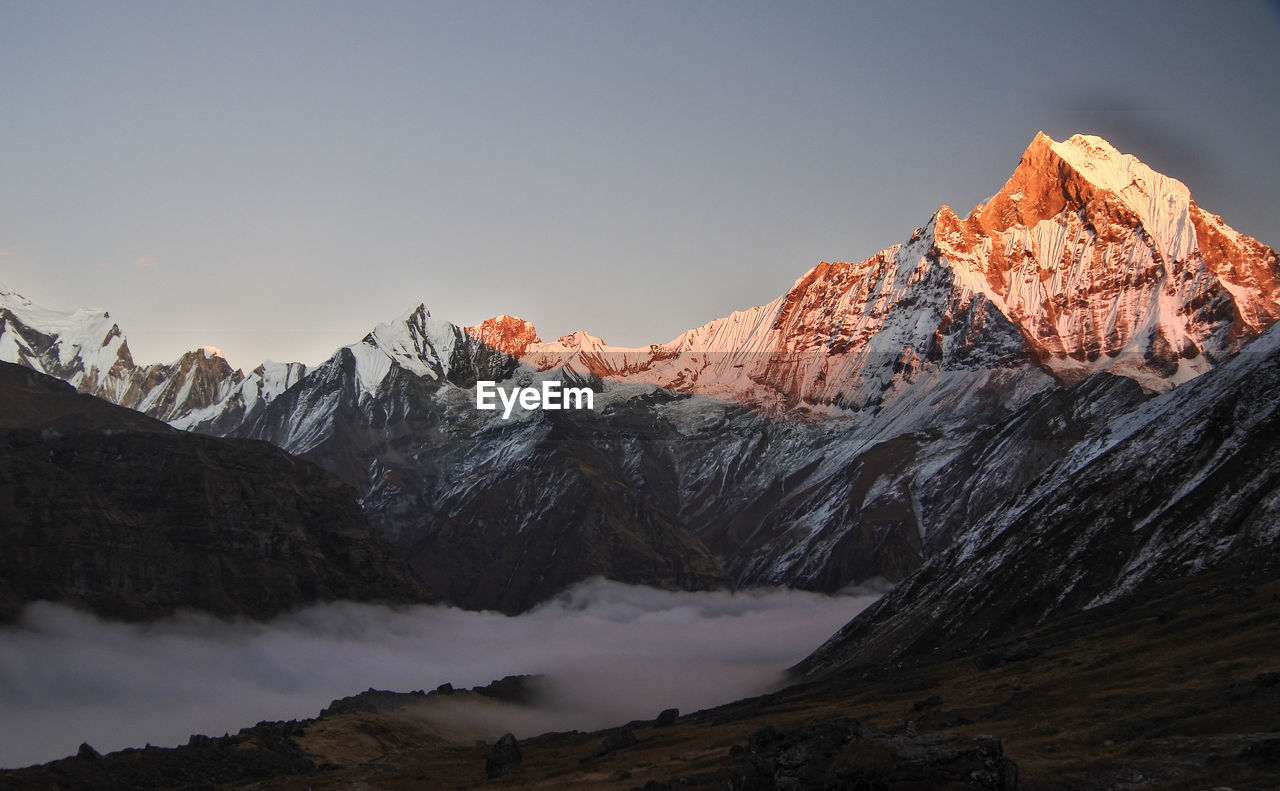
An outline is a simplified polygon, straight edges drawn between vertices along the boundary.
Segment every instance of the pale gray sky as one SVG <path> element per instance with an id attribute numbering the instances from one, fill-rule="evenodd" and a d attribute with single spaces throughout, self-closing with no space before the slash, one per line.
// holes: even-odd
<path id="1" fill-rule="evenodd" d="M 420 302 L 460 325 L 505 312 L 531 319 L 545 340 L 580 328 L 625 346 L 665 341 L 690 326 L 773 298 L 819 260 L 857 260 L 904 239 L 943 202 L 963 212 L 998 189 L 1035 133 L 1095 133 L 1189 185 L 1199 204 L 1268 244 L 1279 245 L 1280 14 L 1275 3 L 1086 3 L 524 2 L 24 2 L 0 0 L 0 281 L 48 308 L 100 305 L 113 313 L 142 363 L 173 359 L 186 349 L 212 343 L 247 370 L 265 358 L 314 362 Z"/>

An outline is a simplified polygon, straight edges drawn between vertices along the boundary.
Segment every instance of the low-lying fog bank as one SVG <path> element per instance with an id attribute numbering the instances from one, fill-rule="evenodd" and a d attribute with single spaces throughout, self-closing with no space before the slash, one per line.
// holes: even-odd
<path id="1" fill-rule="evenodd" d="M 511 719 L 491 726 L 526 736 L 549 730 L 590 729 L 653 716 L 668 706 L 688 712 L 759 693 L 778 681 L 780 671 L 802 658 L 877 597 L 867 589 L 836 597 L 787 590 L 693 593 L 671 592 L 598 580 L 583 582 L 531 612 L 515 617 L 434 605 L 400 610 L 345 602 L 315 606 L 266 623 L 232 622 L 189 614 L 142 626 L 107 622 L 60 605 L 39 602 L 27 608 L 21 626 L 0 632 L 0 767 L 14 767 L 65 757 L 86 741 L 102 752 L 147 744 L 170 746 L 185 742 L 191 733 L 217 735 L 262 721 L 313 717 L 332 700 L 371 688 L 410 691 L 449 682 L 460 689 L 514 674 L 544 674 L 552 700 L 535 711 L 507 712 Z M 475 718 L 458 710 L 459 723 Z"/>

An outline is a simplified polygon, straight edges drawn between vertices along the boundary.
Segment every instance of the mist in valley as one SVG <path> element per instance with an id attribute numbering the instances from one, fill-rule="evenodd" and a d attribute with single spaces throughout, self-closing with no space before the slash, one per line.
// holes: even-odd
<path id="1" fill-rule="evenodd" d="M 805 656 L 877 597 L 879 591 L 856 588 L 836 597 L 782 589 L 745 592 L 671 592 L 596 579 L 583 582 L 528 613 L 516 617 L 437 606 L 395 608 L 349 603 L 317 605 L 265 623 L 223 620 L 188 613 L 150 624 L 110 623 L 65 606 L 42 602 L 29 606 L 20 625 L 0 632 L 0 767 L 15 767 L 66 757 L 85 741 L 102 752 L 145 745 L 170 746 L 185 743 L 190 734 L 222 735 L 262 721 L 313 717 L 332 700 L 373 688 L 406 692 L 451 683 L 455 688 L 473 687 L 513 674 L 537 674 L 543 702 L 535 708 L 450 702 L 429 712 L 444 729 L 491 738 L 510 730 L 521 738 L 550 730 L 593 729 L 656 716 L 662 708 L 677 707 L 684 713 L 764 692 L 780 683 L 782 670 Z"/>

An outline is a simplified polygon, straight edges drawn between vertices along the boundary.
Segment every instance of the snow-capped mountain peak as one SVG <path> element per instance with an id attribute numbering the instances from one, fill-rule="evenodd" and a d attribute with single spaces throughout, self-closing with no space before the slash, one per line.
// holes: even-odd
<path id="1" fill-rule="evenodd" d="M 1014 173 L 999 192 L 963 219 L 944 206 L 929 225 L 937 254 L 946 259 L 965 285 L 988 298 L 1019 326 L 1044 364 L 1068 381 L 1104 369 L 1136 379 L 1148 390 L 1161 391 L 1199 374 L 1280 317 L 1280 261 L 1272 249 L 1238 233 L 1198 208 L 1184 184 L 1154 171 L 1131 155 L 1121 154 L 1101 138 L 1078 135 L 1060 144 L 1040 133 L 1030 145 Z"/>
<path id="2" fill-rule="evenodd" d="M 503 315 L 466 329 L 468 335 L 540 371 L 561 370 L 608 379 L 650 384 L 776 409 L 802 404 L 864 407 L 884 404 L 920 376 L 941 377 L 964 390 L 959 380 L 976 375 L 980 361 L 1026 367 L 1039 363 L 1064 382 L 1103 369 L 1138 380 L 1148 390 L 1162 391 L 1196 376 L 1280 317 L 1280 270 L 1274 250 L 1237 233 L 1196 206 L 1184 184 L 1155 171 L 1096 136 L 1077 135 L 1059 143 L 1038 133 L 1003 189 L 963 218 L 944 205 L 908 240 L 857 263 L 822 263 L 798 278 L 790 290 L 768 304 L 736 312 L 686 331 L 667 343 L 634 348 L 613 346 L 582 330 L 544 343 L 527 321 Z"/>
<path id="3" fill-rule="evenodd" d="M 391 322 L 380 324 L 359 343 L 345 347 L 355 356 L 360 383 L 367 392 L 374 393 L 388 374 L 393 363 L 419 376 L 442 382 L 449 374 L 454 350 L 462 337 L 458 327 L 446 321 L 432 317 L 424 304 L 420 304 Z"/>
<path id="4" fill-rule="evenodd" d="M 187 353 L 171 363 L 136 365 L 123 334 L 108 312 L 97 308 L 82 308 L 71 311 L 43 309 L 9 288 L 0 293 L 0 361 L 13 362 L 65 380 L 77 389 L 138 410 L 165 421 L 180 422 L 192 413 L 211 409 L 232 395 L 245 376 L 231 367 L 220 350 L 210 345 Z"/>
<path id="5" fill-rule="evenodd" d="M 698 587 L 723 577 L 738 585 L 801 584 L 826 591 L 879 574 L 899 579 L 962 530 L 1035 481 L 1061 456 L 1058 441 L 1075 444 L 1099 422 L 1147 400 L 1141 389 L 1168 390 L 1220 364 L 1280 316 L 1280 265 L 1275 252 L 1199 209 L 1184 188 L 1095 138 L 1078 137 L 1059 143 L 1039 135 L 1002 189 L 964 218 L 945 206 L 901 243 L 856 262 L 819 263 L 773 301 L 703 323 L 666 343 L 624 349 L 581 331 L 544 343 L 530 322 L 503 314 L 466 329 L 432 317 L 423 304 L 376 328 L 311 371 L 299 365 L 264 364 L 246 378 L 206 348 L 165 366 L 133 366 L 118 330 L 103 311 L 49 315 L 7 292 L 0 303 L 0 351 L 82 381 L 116 358 L 121 388 L 95 391 L 193 430 L 261 439 L 326 466 L 357 490 L 363 509 L 449 600 L 479 607 L 522 608 L 586 575 L 644 572 L 642 581 Z M 476 407 L 475 382 L 562 378 L 588 384 L 599 398 L 594 409 L 532 412 L 510 421 Z M 1208 399 L 1206 416 L 1229 418 Z"/>
<path id="6" fill-rule="evenodd" d="M 65 380 L 82 391 L 103 395 L 113 400 L 120 398 L 126 389 L 127 370 L 133 363 L 122 333 L 106 311 L 99 308 L 81 308 L 70 311 L 56 311 L 37 306 L 21 295 L 7 288 L 0 292 L 0 360 L 17 363 Z"/>
<path id="7" fill-rule="evenodd" d="M 1153 170 L 1132 155 L 1121 153 L 1101 137 L 1078 134 L 1061 143 L 1053 142 L 1050 147 L 1056 154 L 1097 187 L 1119 196 L 1140 218 L 1145 229 L 1154 236 L 1161 253 L 1169 260 L 1179 260 L 1190 254 L 1195 246 L 1194 226 L 1190 219 L 1191 192 L 1182 182 Z"/>

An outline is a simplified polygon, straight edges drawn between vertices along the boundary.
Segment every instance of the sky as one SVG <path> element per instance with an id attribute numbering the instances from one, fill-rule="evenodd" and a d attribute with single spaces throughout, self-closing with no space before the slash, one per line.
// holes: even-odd
<path id="1" fill-rule="evenodd" d="M 532 320 L 545 341 L 582 328 L 618 346 L 665 342 L 692 326 L 774 298 L 819 261 L 860 260 L 905 239 L 943 203 L 964 213 L 999 189 L 1038 129 L 1059 140 L 1078 132 L 1096 134 L 1189 186 L 1199 205 L 1270 245 L 1280 245 L 1280 4 L 1262 2 L 892 3 L 681 0 L 677 2 L 183 1 L 0 2 L 0 282 L 47 308 L 103 307 L 120 323 L 138 363 L 163 362 L 206 343 L 222 348 L 233 365 L 249 370 L 265 359 L 314 363 L 422 302 L 438 317 L 465 325 L 505 312 Z"/>

